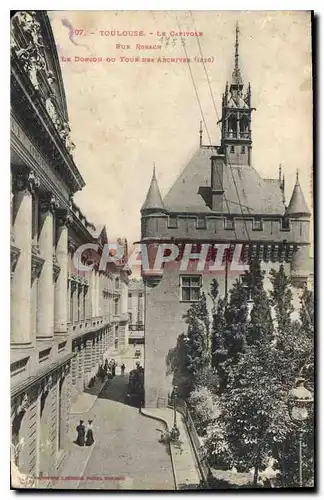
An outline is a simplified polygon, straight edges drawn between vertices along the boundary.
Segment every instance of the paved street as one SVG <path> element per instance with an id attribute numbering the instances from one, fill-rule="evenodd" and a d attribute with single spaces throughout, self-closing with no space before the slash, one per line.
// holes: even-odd
<path id="1" fill-rule="evenodd" d="M 71 455 L 64 469 L 62 476 L 82 476 L 81 480 L 76 482 L 64 481 L 64 487 L 75 489 L 116 489 L 147 490 L 162 489 L 171 490 L 175 489 L 171 460 L 166 447 L 158 441 L 163 427 L 159 422 L 141 415 L 136 407 L 130 406 L 127 397 L 128 372 L 135 367 L 135 362 L 133 349 L 129 349 L 123 356 L 109 354 L 108 359 L 114 357 L 118 363 L 117 376 L 105 384 L 97 399 L 89 411 L 89 403 L 84 401 L 84 413 L 76 413 L 71 416 L 71 437 L 80 418 L 93 420 L 95 442 L 92 448 L 81 448 L 71 442 Z M 124 378 L 120 374 L 120 365 L 123 361 L 126 366 L 126 372 Z M 85 394 L 82 394 L 74 405 L 81 408 Z M 55 488 L 62 487 L 63 480 L 55 483 Z"/>
<path id="2" fill-rule="evenodd" d="M 138 409 L 125 404 L 126 392 L 128 377 L 117 376 L 105 386 L 88 416 L 94 419 L 95 444 L 94 449 L 83 474 L 84 480 L 80 482 L 79 488 L 94 489 L 143 489 L 147 490 L 158 489 L 174 490 L 174 482 L 170 458 L 165 447 L 157 441 L 160 435 L 156 429 L 162 426 L 157 422 L 139 414 Z M 108 479 L 117 476 L 123 476 L 126 480 Z"/>

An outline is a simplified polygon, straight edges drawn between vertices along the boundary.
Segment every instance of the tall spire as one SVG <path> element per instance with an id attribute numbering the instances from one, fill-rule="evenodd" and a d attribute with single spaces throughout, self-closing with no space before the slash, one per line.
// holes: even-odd
<path id="1" fill-rule="evenodd" d="M 239 29 L 238 20 L 236 23 L 236 34 L 235 51 L 235 70 L 237 71 L 239 68 L 239 51 L 238 53 L 239 45 Z"/>
<path id="2" fill-rule="evenodd" d="M 144 203 L 142 207 L 141 211 L 165 211 L 165 207 L 163 203 L 161 195 L 156 178 L 156 174 L 155 163 L 153 163 L 153 172 L 151 181 L 149 189 Z"/>
<path id="3" fill-rule="evenodd" d="M 232 75 L 232 86 L 243 86 L 243 82 L 239 66 L 239 27 L 238 22 L 237 20 L 236 27 L 235 50 L 235 60 L 234 69 Z"/>

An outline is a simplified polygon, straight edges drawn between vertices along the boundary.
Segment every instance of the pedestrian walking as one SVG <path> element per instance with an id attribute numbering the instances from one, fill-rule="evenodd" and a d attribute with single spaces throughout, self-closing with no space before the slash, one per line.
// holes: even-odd
<path id="1" fill-rule="evenodd" d="M 125 366 L 124 362 L 121 366 L 121 375 L 124 376 L 125 370 Z"/>
<path id="2" fill-rule="evenodd" d="M 112 374 L 112 376 L 115 377 L 116 373 L 116 365 L 114 361 L 111 368 Z"/>
<path id="3" fill-rule="evenodd" d="M 84 446 L 85 442 L 85 430 L 84 421 L 82 420 L 80 420 L 80 422 L 78 426 L 76 427 L 77 435 L 76 444 L 78 444 L 80 446 Z"/>
<path id="4" fill-rule="evenodd" d="M 85 445 L 87 446 L 91 446 L 94 442 L 93 430 L 92 425 L 93 420 L 89 420 L 88 423 L 86 434 L 86 440 Z"/>
<path id="5" fill-rule="evenodd" d="M 100 365 L 99 372 L 99 377 L 100 377 L 102 384 L 105 380 L 105 371 L 102 365 Z"/>

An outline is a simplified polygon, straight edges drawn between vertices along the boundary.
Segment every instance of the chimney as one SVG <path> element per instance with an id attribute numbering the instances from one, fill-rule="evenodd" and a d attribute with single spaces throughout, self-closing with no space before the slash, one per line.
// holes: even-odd
<path id="1" fill-rule="evenodd" d="M 223 185 L 224 176 L 223 175 L 223 171 L 225 163 L 225 155 L 215 155 L 211 157 L 211 184 L 212 206 L 212 211 L 223 212 L 223 196 L 224 192 Z"/>

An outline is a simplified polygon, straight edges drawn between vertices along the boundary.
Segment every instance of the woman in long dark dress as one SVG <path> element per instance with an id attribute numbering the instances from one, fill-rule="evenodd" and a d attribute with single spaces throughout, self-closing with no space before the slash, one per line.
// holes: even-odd
<path id="1" fill-rule="evenodd" d="M 89 420 L 88 423 L 86 437 L 86 446 L 91 446 L 94 442 L 93 432 L 92 425 L 92 420 Z"/>
<path id="2" fill-rule="evenodd" d="M 84 421 L 82 420 L 80 420 L 80 424 L 76 427 L 77 435 L 76 444 L 78 444 L 80 446 L 84 446 L 85 442 L 85 430 Z"/>

